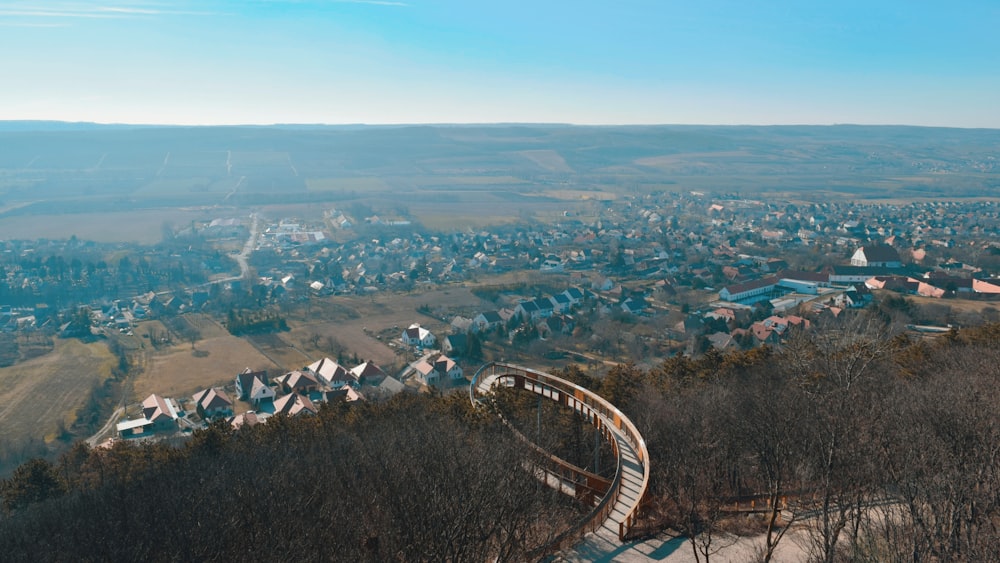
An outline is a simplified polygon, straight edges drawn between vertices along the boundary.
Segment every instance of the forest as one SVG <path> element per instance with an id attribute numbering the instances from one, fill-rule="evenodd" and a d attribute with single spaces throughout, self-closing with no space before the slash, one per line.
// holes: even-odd
<path id="1" fill-rule="evenodd" d="M 779 348 L 765 347 L 725 355 L 710 351 L 700 358 L 674 357 L 649 370 L 623 364 L 597 378 L 572 365 L 556 373 L 602 394 L 634 420 L 647 441 L 653 473 L 640 533 L 686 537 L 694 557 L 705 562 L 743 535 L 760 537 L 758 561 L 770 561 L 789 530 L 805 531 L 807 557 L 814 562 L 1000 560 L 1000 324 L 964 329 L 929 341 L 898 333 L 885 310 L 876 309 L 843 316 L 800 333 Z M 316 417 L 274 420 L 238 431 L 216 424 L 180 446 L 119 443 L 109 450 L 92 450 L 81 444 L 54 462 L 34 460 L 21 466 L 1 487 L 0 552 L 15 559 L 62 560 L 71 552 L 76 560 L 315 560 L 513 561 L 538 558 L 548 541 L 580 519 L 587 509 L 529 477 L 524 462 L 532 453 L 495 416 L 471 407 L 463 393 L 444 397 L 402 396 L 382 404 L 325 409 Z M 611 464 L 603 447 L 595 454 L 589 427 L 574 415 L 523 397 L 509 397 L 501 408 L 526 437 L 549 436 L 545 448 L 592 470 L 606 471 Z"/>

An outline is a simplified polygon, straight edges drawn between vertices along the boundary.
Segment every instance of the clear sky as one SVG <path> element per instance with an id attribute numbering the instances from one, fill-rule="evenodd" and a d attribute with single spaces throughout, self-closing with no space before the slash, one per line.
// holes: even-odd
<path id="1" fill-rule="evenodd" d="M 179 0 L 0 0 L 0 118 L 175 124 L 564 122 L 584 124 L 659 123 L 736 124 L 902 124 L 1000 128 L 1000 0 Z"/>

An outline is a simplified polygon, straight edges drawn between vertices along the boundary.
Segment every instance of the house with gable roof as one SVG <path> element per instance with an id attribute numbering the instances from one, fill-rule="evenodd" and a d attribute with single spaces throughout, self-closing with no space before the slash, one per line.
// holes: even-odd
<path id="1" fill-rule="evenodd" d="M 436 341 L 436 337 L 427 329 L 420 326 L 419 323 L 414 323 L 402 332 L 401 340 L 405 345 L 412 346 L 431 347 L 435 345 Z"/>
<path id="2" fill-rule="evenodd" d="M 178 414 L 176 408 L 171 400 L 155 394 L 152 394 L 142 402 L 143 417 L 151 422 L 153 430 L 169 430 L 176 429 Z"/>
<path id="3" fill-rule="evenodd" d="M 515 308 L 515 314 L 525 320 L 536 320 L 542 315 L 537 305 L 534 301 L 520 301 Z"/>
<path id="4" fill-rule="evenodd" d="M 571 287 L 564 291 L 562 295 L 565 295 L 568 299 L 571 306 L 579 305 L 585 298 L 584 291 L 577 287 Z"/>
<path id="5" fill-rule="evenodd" d="M 314 415 L 318 411 L 315 405 L 308 397 L 296 393 L 292 393 L 281 397 L 275 400 L 274 405 L 274 414 L 284 414 L 290 417 L 301 415 Z"/>
<path id="6" fill-rule="evenodd" d="M 899 254 L 895 248 L 884 244 L 864 245 L 856 251 L 852 256 L 851 261 L 851 266 L 870 267 L 901 268 L 902 264 Z"/>
<path id="7" fill-rule="evenodd" d="M 411 364 L 415 374 L 425 384 L 432 385 L 440 382 L 442 378 L 447 378 L 453 381 L 462 379 L 463 375 L 463 370 L 455 361 L 444 354 L 439 352 L 431 352 L 415 362 Z"/>
<path id="8" fill-rule="evenodd" d="M 313 363 L 306 367 L 308 371 L 317 377 L 319 381 L 332 389 L 338 389 L 345 385 L 358 386 L 358 378 L 350 371 L 345 368 L 335 361 L 326 357 Z"/>
<path id="9" fill-rule="evenodd" d="M 276 378 L 276 382 L 281 388 L 283 392 L 291 394 L 300 394 L 305 395 L 319 390 L 320 384 L 316 377 L 309 371 L 294 370 Z"/>
<path id="10" fill-rule="evenodd" d="M 465 354 L 468 347 L 468 343 L 469 341 L 467 335 L 459 333 L 447 335 L 442 342 L 442 349 L 445 353 L 457 356 L 461 356 Z"/>
<path id="11" fill-rule="evenodd" d="M 275 392 L 270 386 L 268 377 L 266 371 L 253 371 L 248 367 L 236 375 L 235 388 L 240 399 L 251 403 L 258 406 L 261 401 L 269 400 L 273 400 L 275 396 Z"/>
<path id="12" fill-rule="evenodd" d="M 366 361 L 350 370 L 357 378 L 360 384 L 367 385 L 378 386 L 388 375 L 378 366 L 372 362 Z"/>
<path id="13" fill-rule="evenodd" d="M 477 315 L 472 321 L 472 329 L 477 332 L 483 332 L 495 329 L 505 322 L 498 311 L 487 311 Z"/>
<path id="14" fill-rule="evenodd" d="M 191 397 L 196 406 L 196 410 L 201 417 L 205 419 L 209 419 L 223 416 L 227 417 L 233 415 L 233 405 L 232 401 L 222 388 L 209 388 L 198 392 Z"/>

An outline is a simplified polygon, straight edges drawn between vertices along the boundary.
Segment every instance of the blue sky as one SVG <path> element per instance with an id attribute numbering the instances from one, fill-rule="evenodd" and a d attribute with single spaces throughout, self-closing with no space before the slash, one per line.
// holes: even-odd
<path id="1" fill-rule="evenodd" d="M 743 124 L 854 123 L 1000 128 L 1000 2 L 993 0 L 606 0 L 506 0 L 500 3 L 475 0 L 92 0 L 0 0 L 0 118 L 174 124 L 558 122 L 588 124 L 651 123 Z"/>

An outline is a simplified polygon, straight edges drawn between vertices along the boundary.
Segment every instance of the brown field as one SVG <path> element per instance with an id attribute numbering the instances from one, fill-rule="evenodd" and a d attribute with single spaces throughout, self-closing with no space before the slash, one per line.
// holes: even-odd
<path id="1" fill-rule="evenodd" d="M 309 310 L 296 315 L 297 319 L 289 320 L 290 332 L 281 335 L 282 339 L 296 346 L 314 360 L 326 355 L 331 355 L 332 351 L 324 349 L 324 341 L 327 336 L 334 338 L 349 355 L 357 355 L 360 360 L 371 360 L 380 365 L 389 366 L 400 361 L 396 348 L 388 345 L 390 341 L 398 338 L 402 328 L 416 322 L 429 329 L 441 338 L 450 332 L 448 323 L 417 312 L 416 308 L 426 304 L 433 309 L 444 306 L 453 307 L 481 307 L 483 302 L 464 286 L 455 285 L 435 288 L 429 291 L 395 295 L 377 295 L 373 298 L 361 296 L 334 296 L 310 306 Z M 315 348 L 308 342 L 314 333 L 320 336 L 319 346 Z M 380 332 L 385 332 L 386 336 L 378 338 Z"/>
<path id="2" fill-rule="evenodd" d="M 72 423 L 77 409 L 85 403 L 93 386 L 102 382 L 108 377 L 115 360 L 104 343 L 98 342 L 86 344 L 74 339 L 56 339 L 54 351 L 8 368 L 0 368 L 0 426 L 3 430 L 3 439 L 14 442 L 29 438 L 51 440 L 55 437 L 58 421 L 62 420 L 68 428 Z"/>
<path id="3" fill-rule="evenodd" d="M 74 235 L 83 240 L 90 240 L 98 242 L 133 242 L 143 244 L 154 244 L 162 239 L 162 228 L 165 222 L 175 225 L 185 225 L 194 220 L 212 220 L 219 211 L 199 210 L 165 209 L 167 210 L 140 210 L 124 212 L 92 213 L 83 213 L 68 215 L 30 215 L 5 217 L 0 223 L 0 239 L 67 239 Z"/>
<path id="4" fill-rule="evenodd" d="M 299 369 L 313 362 L 309 355 L 293 340 L 285 338 L 285 333 L 276 333 L 246 336 L 245 339 L 255 347 L 259 352 L 272 361 L 279 370 L 283 372 Z"/>
<path id="5" fill-rule="evenodd" d="M 237 373 L 247 367 L 257 370 L 266 369 L 272 372 L 279 369 L 277 365 L 262 354 L 248 341 L 231 335 L 215 321 L 200 315 L 189 315 L 192 324 L 202 332 L 202 339 L 196 343 L 193 350 L 189 342 L 176 342 L 173 346 L 157 351 L 149 351 L 144 370 L 133 382 L 133 401 L 139 401 L 152 393 L 171 397 L 186 398 L 202 388 L 230 384 Z"/>
<path id="6" fill-rule="evenodd" d="M 953 313 L 957 315 L 968 314 L 981 314 L 985 309 L 990 308 L 995 310 L 1000 308 L 1000 301 L 974 300 L 951 298 L 943 299 L 913 295 L 907 295 L 906 299 L 920 305 L 928 306 L 926 305 L 934 306 L 949 307 Z"/>

